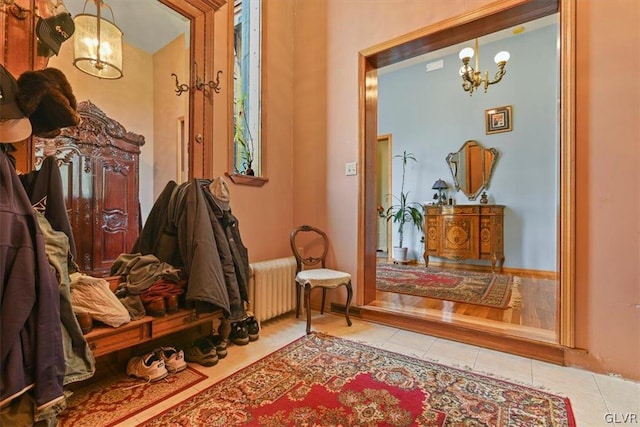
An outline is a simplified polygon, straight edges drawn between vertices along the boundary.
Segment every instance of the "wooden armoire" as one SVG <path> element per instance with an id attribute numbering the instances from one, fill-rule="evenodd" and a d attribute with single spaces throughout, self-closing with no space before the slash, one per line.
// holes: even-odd
<path id="1" fill-rule="evenodd" d="M 120 123 L 108 117 L 95 105 L 88 101 L 78 103 L 78 111 L 82 119 L 79 126 L 63 129 L 60 135 L 52 139 L 34 138 L 34 143 L 37 169 L 45 156 L 53 156 L 57 159 L 62 178 L 65 201 L 76 245 L 76 262 L 83 273 L 97 277 L 109 276 L 112 265 L 121 253 L 129 253 L 138 237 L 140 228 L 139 187 L 139 163 L 140 147 L 146 142 L 143 136 L 127 131 Z"/>

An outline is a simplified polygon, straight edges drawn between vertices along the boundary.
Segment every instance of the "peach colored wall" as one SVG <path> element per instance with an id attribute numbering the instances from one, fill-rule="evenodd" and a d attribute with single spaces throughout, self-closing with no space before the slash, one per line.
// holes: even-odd
<path id="1" fill-rule="evenodd" d="M 188 140 L 189 92 L 177 96 L 175 90 L 175 79 L 170 75 L 175 72 L 181 84 L 189 80 L 189 52 L 185 44 L 185 36 L 181 35 L 158 51 L 153 55 L 154 107 L 154 135 L 153 194 L 154 202 L 171 179 L 179 183 L 177 165 L 178 148 L 176 143 L 178 136 L 178 121 L 181 117 L 185 119 L 185 136 Z"/>
<path id="2" fill-rule="evenodd" d="M 638 52 L 638 13 L 640 3 L 633 0 L 579 0 L 577 7 L 578 118 L 577 141 L 577 314 L 576 323 L 577 345 L 587 350 L 592 368 L 640 380 L 640 311 L 633 306 L 640 303 L 639 272 L 639 172 L 638 79 L 631 78 L 629 70 L 638 70 L 638 56 L 628 52 Z M 334 265 L 355 275 L 357 266 L 358 178 L 344 176 L 344 163 L 358 160 L 358 52 L 381 42 L 489 3 L 481 0 L 416 0 L 396 1 L 338 0 L 317 1 L 299 0 L 294 2 L 295 15 L 294 40 L 293 194 L 293 223 L 314 222 L 324 227 L 332 238 Z M 283 126 L 290 125 L 289 118 L 265 106 L 271 121 Z M 268 27 L 280 34 L 290 31 L 290 27 Z"/>
<path id="3" fill-rule="evenodd" d="M 262 188 L 235 184 L 225 177 L 230 189 L 232 211 L 239 221 L 243 242 L 249 251 L 250 262 L 282 257 L 291 256 L 288 237 L 292 226 L 293 172 L 292 154 L 294 141 L 293 116 L 293 31 L 293 0 L 268 0 L 263 3 L 263 55 L 262 138 L 264 142 L 263 160 L 263 175 L 270 180 Z M 230 81 L 226 66 L 227 20 L 228 6 L 224 5 L 215 15 L 215 33 L 214 68 L 224 70 L 223 87 L 220 94 L 214 95 L 214 135 L 213 166 L 214 176 L 222 176 L 229 171 L 228 162 L 230 136 L 228 131 L 229 107 L 226 102 Z"/>
<path id="4" fill-rule="evenodd" d="M 295 27 L 294 84 L 295 88 L 294 105 L 294 144 L 293 148 L 294 164 L 293 221 L 295 225 L 307 224 L 316 226 L 327 231 L 333 243 L 332 230 L 327 226 L 330 219 L 330 206 L 328 202 L 330 165 L 327 134 L 328 97 L 332 91 L 328 87 L 329 74 L 327 52 L 328 43 L 327 30 L 327 8 L 325 2 L 295 2 Z M 350 195 L 350 183 L 342 181 L 339 191 L 346 190 L 345 195 Z M 345 208 L 356 200 L 345 200 Z M 348 212 L 344 211 L 337 214 L 341 216 Z M 350 182 L 358 181 L 352 176 Z M 330 257 L 336 252 L 332 250 Z M 356 160 L 354 155 L 350 160 Z"/>
<path id="5" fill-rule="evenodd" d="M 619 0 L 603 2 L 599 0 L 578 0 L 577 5 L 577 130 L 577 208 L 577 246 L 576 302 L 577 346 L 588 350 L 595 365 L 601 366 L 607 371 L 640 380 L 640 309 L 636 307 L 640 302 L 640 201 L 640 85 L 637 71 L 628 78 L 620 78 L 639 68 L 640 36 L 640 3 L 635 0 Z"/>
<path id="6" fill-rule="evenodd" d="M 127 43 L 123 43 L 123 77 L 116 80 L 107 80 L 95 78 L 80 71 L 73 66 L 73 38 L 62 44 L 59 56 L 53 56 L 49 61 L 48 66 L 58 68 L 64 72 L 72 87 L 78 101 L 89 100 L 102 110 L 106 115 L 122 124 L 127 131 L 143 135 L 145 139 L 145 145 L 141 147 L 140 164 L 140 183 L 142 188 L 144 183 L 153 182 L 153 85 L 152 72 L 153 64 L 151 55 Z M 154 200 L 152 191 L 142 191 L 140 195 L 143 217 L 149 212 Z"/>

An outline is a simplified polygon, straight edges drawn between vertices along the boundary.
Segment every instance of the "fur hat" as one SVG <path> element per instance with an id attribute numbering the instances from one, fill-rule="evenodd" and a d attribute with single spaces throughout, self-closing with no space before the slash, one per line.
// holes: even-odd
<path id="1" fill-rule="evenodd" d="M 28 116 L 32 126 L 34 135 L 44 137 L 54 137 L 60 133 L 60 128 L 78 125 L 81 119 L 77 111 L 77 102 L 70 85 L 63 72 L 55 68 L 46 68 L 41 70 L 24 72 L 17 80 L 18 86 L 17 101 L 23 112 Z"/>

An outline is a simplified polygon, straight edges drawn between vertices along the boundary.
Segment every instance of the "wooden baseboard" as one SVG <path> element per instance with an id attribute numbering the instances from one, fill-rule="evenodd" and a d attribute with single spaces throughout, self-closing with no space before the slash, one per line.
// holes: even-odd
<path id="1" fill-rule="evenodd" d="M 565 354 L 566 348 L 556 344 L 533 340 L 497 332 L 479 329 L 409 314 L 394 313 L 391 315 L 388 311 L 375 307 L 365 306 L 360 308 L 363 320 L 374 322 L 429 335 L 461 342 L 503 352 L 561 365 L 566 365 Z"/>
<path id="2" fill-rule="evenodd" d="M 333 313 L 344 314 L 345 312 L 345 308 L 346 308 L 345 304 L 336 303 L 332 302 L 330 305 L 330 311 Z M 360 307 L 357 307 L 351 306 L 349 312 L 350 317 L 355 317 L 362 318 L 362 312 Z"/>
<path id="3" fill-rule="evenodd" d="M 558 280 L 559 276 L 559 272 L 550 271 L 503 267 L 502 271 L 496 271 L 502 274 L 509 274 L 515 276 L 527 277 L 545 279 Z M 492 271 L 490 265 L 471 264 L 463 263 L 457 263 L 445 261 L 430 261 L 429 266 L 434 267 L 449 268 L 453 269 L 486 272 L 490 273 Z M 424 262 L 420 262 L 413 260 L 412 264 L 424 266 Z"/>

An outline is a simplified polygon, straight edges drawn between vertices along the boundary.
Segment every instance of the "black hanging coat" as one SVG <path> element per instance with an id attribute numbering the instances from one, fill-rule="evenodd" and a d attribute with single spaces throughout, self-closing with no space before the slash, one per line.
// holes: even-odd
<path id="1" fill-rule="evenodd" d="M 0 275 L 2 279 L 0 321 L 0 404 L 7 402 L 31 389 L 38 410 L 63 400 L 63 383 L 65 368 L 60 317 L 60 298 L 57 280 L 49 264 L 45 250 L 44 240 L 26 193 L 14 169 L 5 153 L 0 153 Z"/>

